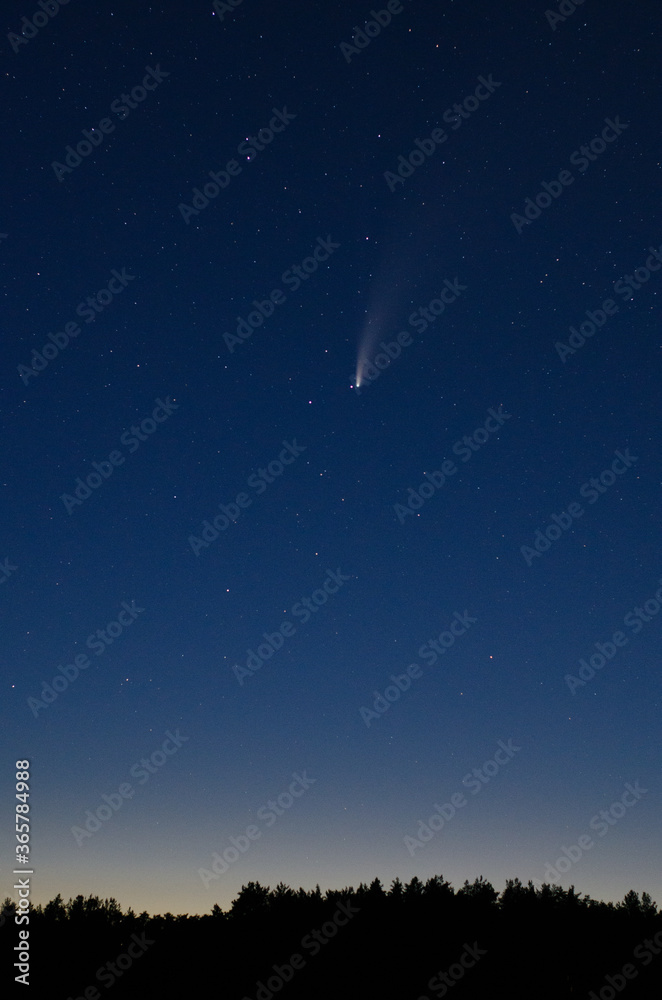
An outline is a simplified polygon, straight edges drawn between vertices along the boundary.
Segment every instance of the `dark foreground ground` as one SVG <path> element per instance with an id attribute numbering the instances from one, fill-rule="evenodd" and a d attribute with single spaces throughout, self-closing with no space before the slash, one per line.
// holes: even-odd
<path id="1" fill-rule="evenodd" d="M 280 884 L 274 891 L 253 882 L 243 888 L 227 913 L 217 907 L 207 916 L 150 916 L 123 912 L 115 901 L 79 896 L 65 904 L 59 897 L 30 914 L 30 988 L 21 995 L 52 1000 L 155 997 L 164 1000 L 192 997 L 264 1000 L 396 998 L 404 1000 L 450 996 L 454 1000 L 491 997 L 497 992 L 513 1000 L 580 998 L 606 1000 L 660 997 L 662 981 L 662 914 L 647 894 L 629 893 L 619 905 L 601 903 L 554 886 L 535 887 L 510 880 L 500 896 L 482 878 L 456 891 L 439 876 L 424 884 L 415 879 L 404 887 L 398 880 L 386 892 L 377 881 L 356 890 L 296 892 Z M 18 942 L 18 928 L 7 909 L 1 930 L 5 954 Z"/>

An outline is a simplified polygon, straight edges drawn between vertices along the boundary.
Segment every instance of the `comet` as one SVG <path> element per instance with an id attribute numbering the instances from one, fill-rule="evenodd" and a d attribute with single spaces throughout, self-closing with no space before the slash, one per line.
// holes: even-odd
<path id="1" fill-rule="evenodd" d="M 355 374 L 354 379 L 354 387 L 358 390 L 364 382 L 363 372 L 365 364 L 371 362 L 376 350 L 378 342 L 386 327 L 387 309 L 382 306 L 375 309 L 372 315 L 367 316 L 359 341 Z"/>
<path id="2" fill-rule="evenodd" d="M 411 273 L 419 256 L 417 249 L 417 242 L 404 244 L 401 239 L 380 253 L 381 260 L 377 264 L 377 276 L 370 285 L 364 323 L 358 340 L 357 356 L 353 387 L 357 390 L 371 381 L 366 371 L 366 366 L 372 365 L 379 348 L 380 341 L 392 335 L 404 302 L 409 298 L 408 289 Z"/>

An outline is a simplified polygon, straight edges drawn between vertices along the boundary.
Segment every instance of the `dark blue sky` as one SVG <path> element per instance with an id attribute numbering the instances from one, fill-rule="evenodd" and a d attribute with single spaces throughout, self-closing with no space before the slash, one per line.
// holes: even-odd
<path id="1" fill-rule="evenodd" d="M 442 873 L 456 885 L 481 873 L 500 889 L 508 876 L 547 882 L 558 858 L 557 881 L 604 899 L 620 899 L 629 888 L 660 894 L 659 647 L 661 632 L 659 389 L 662 243 L 658 24 L 652 6 L 586 5 L 559 21 L 537 5 L 313 3 L 290 8 L 245 0 L 235 8 L 196 2 L 176 12 L 124 0 L 114 4 L 66 4 L 45 22 L 39 7 L 11 2 L 5 13 L 4 211 L 2 216 L 4 513 L 2 550 L 4 802 L 11 801 L 14 760 L 30 759 L 33 900 L 93 892 L 148 911 L 199 912 L 230 903 L 242 883 L 338 886 Z"/>

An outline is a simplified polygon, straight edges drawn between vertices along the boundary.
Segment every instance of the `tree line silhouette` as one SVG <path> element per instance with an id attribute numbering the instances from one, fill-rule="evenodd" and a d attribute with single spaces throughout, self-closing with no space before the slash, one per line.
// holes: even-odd
<path id="1" fill-rule="evenodd" d="M 379 880 L 340 890 L 294 890 L 280 882 L 273 890 L 254 881 L 244 885 L 226 912 L 216 903 L 208 915 L 155 915 L 123 911 L 117 900 L 80 895 L 65 902 L 61 896 L 30 909 L 31 997 L 97 1000 L 112 988 L 114 997 L 157 997 L 162 1000 L 193 996 L 247 1000 L 327 998 L 350 1000 L 377 996 L 402 1000 L 485 998 L 498 988 L 512 1000 L 536 998 L 610 1000 L 623 993 L 627 999 L 658 997 L 662 980 L 662 915 L 648 893 L 628 892 L 620 903 L 602 902 L 559 886 L 509 879 L 501 894 L 481 876 L 456 890 L 440 875 L 423 882 L 414 876 L 406 885 L 396 878 L 387 891 Z M 2 937 L 13 947 L 18 941 L 14 902 L 6 898 L 0 919 Z"/>

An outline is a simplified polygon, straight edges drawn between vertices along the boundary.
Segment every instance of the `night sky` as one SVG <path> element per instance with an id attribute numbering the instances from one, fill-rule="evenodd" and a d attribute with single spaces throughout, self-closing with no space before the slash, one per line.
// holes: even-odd
<path id="1" fill-rule="evenodd" d="M 508 877 L 552 882 L 616 902 L 631 888 L 660 899 L 660 676 L 661 613 L 659 400 L 662 287 L 659 13 L 653 4 L 531 5 L 484 2 L 216 3 L 72 2 L 47 15 L 35 1 L 5 7 L 2 256 L 2 684 L 3 863 L 13 868 L 14 761 L 30 760 L 32 902 L 93 893 L 148 912 L 202 913 L 228 905 L 246 881 L 323 888 L 442 874 L 457 887 L 482 873 L 500 890 Z"/>

